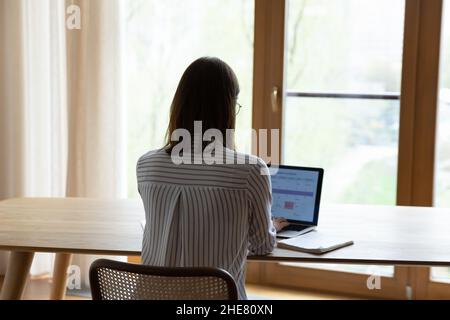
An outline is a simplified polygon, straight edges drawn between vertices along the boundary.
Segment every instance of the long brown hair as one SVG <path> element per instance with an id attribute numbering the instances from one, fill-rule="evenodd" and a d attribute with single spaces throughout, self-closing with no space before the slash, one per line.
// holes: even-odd
<path id="1" fill-rule="evenodd" d="M 235 129 L 236 105 L 239 92 L 239 86 L 237 78 L 230 66 L 220 59 L 213 57 L 202 57 L 193 62 L 185 71 L 181 78 L 172 102 L 170 113 L 170 118 L 166 136 L 166 148 L 167 152 L 171 152 L 172 148 L 179 142 L 171 140 L 172 133 L 177 129 L 187 129 L 193 138 L 194 134 L 194 121 L 202 121 L 202 134 L 209 129 L 216 129 L 220 131 L 225 139 L 227 129 Z"/>

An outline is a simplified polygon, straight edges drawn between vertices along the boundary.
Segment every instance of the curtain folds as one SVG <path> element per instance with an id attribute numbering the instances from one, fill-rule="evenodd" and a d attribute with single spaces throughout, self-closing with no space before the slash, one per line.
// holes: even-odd
<path id="1" fill-rule="evenodd" d="M 126 196 L 126 166 L 125 121 L 121 90 L 121 59 L 120 0 L 73 1 L 55 0 L 0 0 L 0 151 L 0 199 L 23 196 L 120 198 Z M 81 29 L 66 29 L 67 7 L 74 4 L 81 8 Z M 43 254 L 36 256 L 31 273 L 38 274 L 51 271 L 52 255 Z M 77 258 L 73 261 L 85 269 L 91 259 Z M 0 253 L 0 273 L 5 271 L 6 253 Z"/>
<path id="2" fill-rule="evenodd" d="M 126 168 L 125 113 L 123 107 L 121 89 L 121 32 L 119 0 L 80 0 L 78 1 L 67 1 L 67 4 L 77 4 L 81 9 L 82 17 L 81 30 L 67 32 L 67 51 L 68 71 L 67 75 L 68 109 L 68 162 L 66 195 L 70 197 L 115 198 L 126 197 Z M 88 284 L 88 272 L 90 264 L 99 257 L 76 255 L 71 263 L 80 266 L 83 277 L 82 281 L 85 288 Z"/>

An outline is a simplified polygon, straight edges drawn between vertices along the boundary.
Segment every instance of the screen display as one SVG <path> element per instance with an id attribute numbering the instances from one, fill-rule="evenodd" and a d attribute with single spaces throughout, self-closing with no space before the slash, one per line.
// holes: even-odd
<path id="1" fill-rule="evenodd" d="M 272 186 L 272 195 L 273 199 L 272 208 L 272 215 L 275 217 L 283 217 L 289 220 L 303 221 L 312 223 L 314 220 L 314 214 L 317 192 L 317 187 L 319 179 L 319 172 L 306 170 L 295 169 L 279 168 L 276 174 L 271 176 Z"/>

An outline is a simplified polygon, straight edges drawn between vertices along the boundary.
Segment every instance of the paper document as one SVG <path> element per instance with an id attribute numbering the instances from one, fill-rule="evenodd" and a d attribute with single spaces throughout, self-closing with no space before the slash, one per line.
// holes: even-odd
<path id="1" fill-rule="evenodd" d="M 322 233 L 317 231 L 313 231 L 308 233 L 292 238 L 279 241 L 277 245 L 279 249 L 280 248 L 293 250 L 317 254 L 322 254 L 328 252 L 347 246 L 352 245 L 353 241 L 340 237 L 333 236 Z"/>

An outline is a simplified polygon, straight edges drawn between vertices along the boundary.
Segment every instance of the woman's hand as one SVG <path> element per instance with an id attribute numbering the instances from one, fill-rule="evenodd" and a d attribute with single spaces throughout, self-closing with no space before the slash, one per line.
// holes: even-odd
<path id="1" fill-rule="evenodd" d="M 273 224 L 277 232 L 281 231 L 284 228 L 289 225 L 289 223 L 285 218 L 279 217 L 274 217 L 273 220 Z"/>

